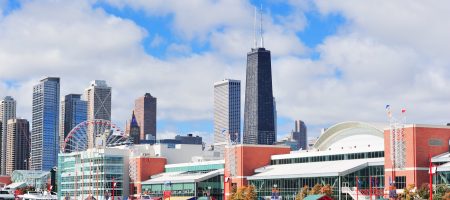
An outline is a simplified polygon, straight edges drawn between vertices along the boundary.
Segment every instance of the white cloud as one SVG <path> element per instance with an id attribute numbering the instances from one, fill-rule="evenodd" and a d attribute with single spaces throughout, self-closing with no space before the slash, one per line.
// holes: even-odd
<path id="1" fill-rule="evenodd" d="M 159 46 L 165 42 L 165 39 L 161 36 L 158 34 L 156 34 L 153 39 L 151 43 L 150 42 L 150 46 L 154 48 Z"/>
<path id="2" fill-rule="evenodd" d="M 169 50 L 178 53 L 161 60 L 145 53 L 141 43 L 147 35 L 153 35 L 132 21 L 111 15 L 100 8 L 92 8 L 91 2 L 81 1 L 25 1 L 20 9 L 0 19 L 0 96 L 13 95 L 18 101 L 18 115 L 30 119 L 32 86 L 43 76 L 61 76 L 61 95 L 72 93 L 81 93 L 92 79 L 105 79 L 113 88 L 113 118 L 119 125 L 129 118 L 135 98 L 149 92 L 158 98 L 158 118 L 180 121 L 212 120 L 213 83 L 224 78 L 242 79 L 242 91 L 245 86 L 245 55 L 253 44 L 253 9 L 249 3 L 244 1 L 159 1 L 143 1 L 108 0 L 108 2 L 120 8 L 128 6 L 152 16 L 173 16 L 171 26 L 176 37 L 182 39 L 170 45 Z M 388 103 L 399 110 L 404 106 L 408 109 L 408 122 L 442 124 L 447 122 L 450 105 L 448 89 L 450 76 L 449 41 L 450 30 L 445 20 L 450 17 L 449 6 L 418 2 L 399 4 L 389 1 L 376 2 L 366 1 L 317 1 L 315 6 L 308 3 L 295 5 L 298 12 L 285 16 L 264 15 L 265 46 L 272 51 L 273 59 L 272 65 L 274 94 L 277 100 L 278 117 L 293 119 L 302 119 L 310 126 L 315 127 L 347 120 L 386 121 L 383 106 Z M 304 29 L 307 23 L 302 12 L 316 7 L 324 15 L 339 13 L 348 20 L 335 35 L 330 36 L 314 50 L 306 48 L 295 33 Z M 211 52 L 195 53 L 188 44 L 195 42 L 210 44 Z M 321 54 L 318 59 L 313 60 L 303 57 L 313 50 Z M 169 136 L 170 130 L 160 130 L 161 134 Z M 14 81 L 14 86 L 9 86 L 5 81 Z M 157 46 L 159 38 L 155 37 L 153 40 Z M 206 138 L 210 133 L 202 133 Z"/>

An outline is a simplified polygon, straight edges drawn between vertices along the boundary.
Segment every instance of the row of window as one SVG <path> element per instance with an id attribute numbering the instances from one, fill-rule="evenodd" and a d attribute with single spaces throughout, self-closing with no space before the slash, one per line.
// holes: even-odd
<path id="1" fill-rule="evenodd" d="M 321 156 L 307 157 L 292 158 L 271 160 L 271 165 L 289 164 L 298 163 L 320 162 L 325 161 L 347 160 L 359 159 L 384 157 L 384 151 L 378 151 L 376 152 L 352 153 L 348 154 L 330 155 Z"/>

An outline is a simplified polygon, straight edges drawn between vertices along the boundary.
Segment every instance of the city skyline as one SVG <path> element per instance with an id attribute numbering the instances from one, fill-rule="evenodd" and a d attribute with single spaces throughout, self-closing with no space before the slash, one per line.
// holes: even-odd
<path id="1" fill-rule="evenodd" d="M 214 81 L 226 78 L 245 80 L 245 53 L 253 44 L 253 5 L 259 6 L 259 2 L 245 1 L 237 3 L 221 2 L 209 3 L 193 6 L 178 2 L 165 6 L 159 3 L 147 4 L 140 2 L 108 2 L 97 3 L 85 2 L 29 1 L 0 4 L 0 25 L 5 28 L 0 30 L 0 73 L 0 96 L 13 96 L 18 102 L 17 116 L 31 120 L 31 88 L 41 77 L 50 76 L 61 77 L 61 94 L 80 93 L 91 80 L 106 80 L 113 89 L 112 120 L 123 128 L 133 106 L 133 100 L 148 91 L 158 98 L 158 135 L 171 137 L 178 133 L 196 132 L 211 138 L 213 134 L 213 93 L 210 88 Z M 450 61 L 445 54 L 450 46 L 445 21 L 449 13 L 435 8 L 446 8 L 450 6 L 416 3 L 420 6 L 404 5 L 398 2 L 384 2 L 379 5 L 387 14 L 374 11 L 371 3 L 356 3 L 341 4 L 334 1 L 315 1 L 302 4 L 262 1 L 265 32 L 265 46 L 273 52 L 273 76 L 274 96 L 277 100 L 278 128 L 279 138 L 290 133 L 293 120 L 301 118 L 308 124 L 309 136 L 319 136 L 320 130 L 336 122 L 350 120 L 360 120 L 388 123 L 383 106 L 389 103 L 398 114 L 402 108 L 407 108 L 407 120 L 422 123 L 447 124 L 450 95 L 447 91 Z M 224 7 L 234 11 L 234 15 L 226 15 Z M 402 10 L 408 18 L 392 14 Z M 33 37 L 27 36 L 27 32 L 36 33 Z M 417 7 L 424 9 L 417 13 Z M 40 30 L 45 26 L 50 30 Z M 204 15 L 212 16 L 205 20 Z M 39 34 L 44 32 L 55 35 Z"/>

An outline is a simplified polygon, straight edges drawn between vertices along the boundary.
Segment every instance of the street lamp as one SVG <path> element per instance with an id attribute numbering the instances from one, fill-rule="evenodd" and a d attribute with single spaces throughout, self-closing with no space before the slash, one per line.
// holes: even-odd
<path id="1" fill-rule="evenodd" d="M 210 198 L 211 194 L 211 186 L 208 186 L 208 194 L 207 192 L 208 200 L 212 199 Z"/>

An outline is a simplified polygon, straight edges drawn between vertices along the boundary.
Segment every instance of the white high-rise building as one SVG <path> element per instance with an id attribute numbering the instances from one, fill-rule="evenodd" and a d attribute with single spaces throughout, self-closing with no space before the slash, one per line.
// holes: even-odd
<path id="1" fill-rule="evenodd" d="M 0 133 L 0 138 L 1 152 L 0 159 L 1 157 L 0 163 L 1 169 L 0 174 L 4 175 L 5 173 L 6 175 L 6 158 L 7 136 L 7 121 L 10 119 L 16 118 L 16 102 L 11 96 L 7 96 L 5 97 L 0 102 L 0 121 L 2 121 L 2 127 Z"/>
<path id="2" fill-rule="evenodd" d="M 236 142 L 240 142 L 240 123 L 241 109 L 240 96 L 241 92 L 240 87 L 240 80 L 235 80 L 225 79 L 225 80 L 214 83 L 214 136 L 215 150 L 218 150 L 223 157 L 224 149 L 224 145 L 226 142 L 226 135 L 230 135 L 231 140 Z"/>
<path id="3" fill-rule="evenodd" d="M 95 80 L 90 82 L 90 86 L 85 90 L 84 97 L 87 102 L 87 120 L 102 119 L 107 120 L 111 120 L 111 95 L 112 91 L 111 89 L 104 80 Z M 88 144 L 89 148 L 94 146 L 94 136 L 101 133 L 95 133 L 95 127 L 91 126 L 88 126 L 88 134 L 87 132 L 89 142 Z"/>
<path id="4" fill-rule="evenodd" d="M 41 80 L 38 84 L 33 87 L 32 116 L 32 121 L 30 167 L 31 170 L 36 170 L 49 171 L 57 165 L 57 155 L 59 151 L 59 136 L 58 132 L 59 122 L 60 86 L 60 77 L 48 77 Z"/>

